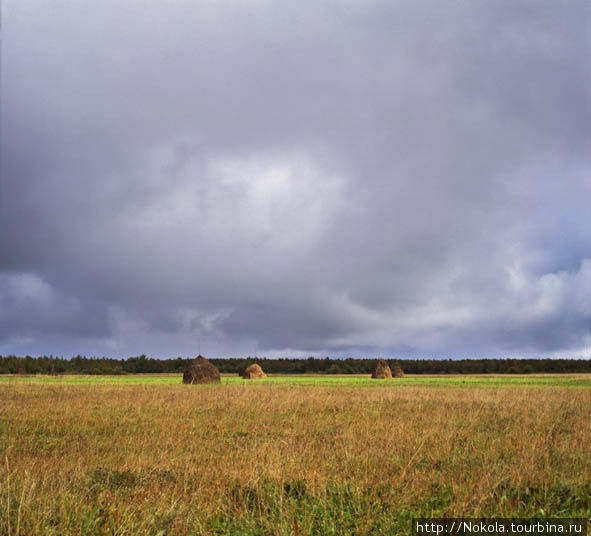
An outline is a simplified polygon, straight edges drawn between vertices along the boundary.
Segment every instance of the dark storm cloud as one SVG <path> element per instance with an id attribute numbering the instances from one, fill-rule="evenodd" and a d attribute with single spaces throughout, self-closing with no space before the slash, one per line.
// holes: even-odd
<path id="1" fill-rule="evenodd" d="M 52 2 L 27 0 L 4 5 L 2 105 L 3 109 L 2 224 L 0 231 L 0 352 L 182 355 L 193 354 L 199 335 L 209 355 L 288 354 L 368 354 L 376 351 L 407 356 L 591 355 L 591 211 L 590 148 L 591 136 L 591 8 L 587 2 L 408 2 L 208 3 Z"/>

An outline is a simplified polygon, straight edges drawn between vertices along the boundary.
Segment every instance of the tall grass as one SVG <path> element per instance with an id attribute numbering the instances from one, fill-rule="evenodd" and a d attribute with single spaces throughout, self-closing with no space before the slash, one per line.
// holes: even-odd
<path id="1" fill-rule="evenodd" d="M 499 387 L 413 385 L 393 380 L 374 389 L 344 383 L 336 386 L 244 381 L 213 386 L 107 383 L 74 384 L 23 380 L 0 382 L 0 534 L 23 535 L 115 534 L 120 535 L 157 534 L 299 535 L 310 534 L 408 534 L 414 516 L 591 516 L 591 388 Z"/>

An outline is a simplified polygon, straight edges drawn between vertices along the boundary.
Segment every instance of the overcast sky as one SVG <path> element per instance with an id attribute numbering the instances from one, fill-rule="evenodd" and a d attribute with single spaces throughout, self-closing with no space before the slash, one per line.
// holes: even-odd
<path id="1" fill-rule="evenodd" d="M 559 356 L 591 358 L 591 3 L 586 0 L 554 1 L 488 0 L 274 1 L 2 0 L 2 165 L 0 245 L 0 354 L 196 356 L 198 337 L 206 356 L 308 356 L 467 357 Z"/>

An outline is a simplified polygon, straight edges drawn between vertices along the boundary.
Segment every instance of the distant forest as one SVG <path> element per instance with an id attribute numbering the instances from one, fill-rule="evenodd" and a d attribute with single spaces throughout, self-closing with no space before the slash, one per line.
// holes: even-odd
<path id="1" fill-rule="evenodd" d="M 142 355 L 125 359 L 74 357 L 70 359 L 50 356 L 32 357 L 0 356 L 0 374 L 93 374 L 182 373 L 192 360 L 183 358 L 169 359 L 154 359 Z M 591 373 L 591 360 L 559 359 L 493 359 L 429 360 L 387 359 L 391 366 L 396 362 L 400 363 L 406 374 L 466 374 L 499 373 L 525 374 L 532 373 Z M 318 374 L 370 374 L 376 366 L 377 359 L 338 359 L 310 357 L 306 359 L 288 358 L 226 358 L 209 360 L 223 373 L 236 373 L 255 362 L 259 363 L 266 373 L 293 374 L 313 373 Z"/>

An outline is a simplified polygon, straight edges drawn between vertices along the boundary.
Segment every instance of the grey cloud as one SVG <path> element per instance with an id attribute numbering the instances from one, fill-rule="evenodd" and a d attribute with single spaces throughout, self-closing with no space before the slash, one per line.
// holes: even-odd
<path id="1" fill-rule="evenodd" d="M 5 5 L 3 64 L 3 184 L 0 268 L 0 352 L 183 355 L 191 354 L 200 335 L 212 355 L 328 353 L 335 356 L 382 351 L 408 356 L 489 355 L 591 355 L 591 314 L 584 296 L 589 294 L 590 225 L 591 64 L 590 6 L 585 2 L 414 2 L 194 3 L 179 1 L 147 7 L 124 3 L 52 3 L 29 0 Z M 51 289 L 53 303 L 22 302 L 15 296 L 14 281 L 25 277 Z"/>

